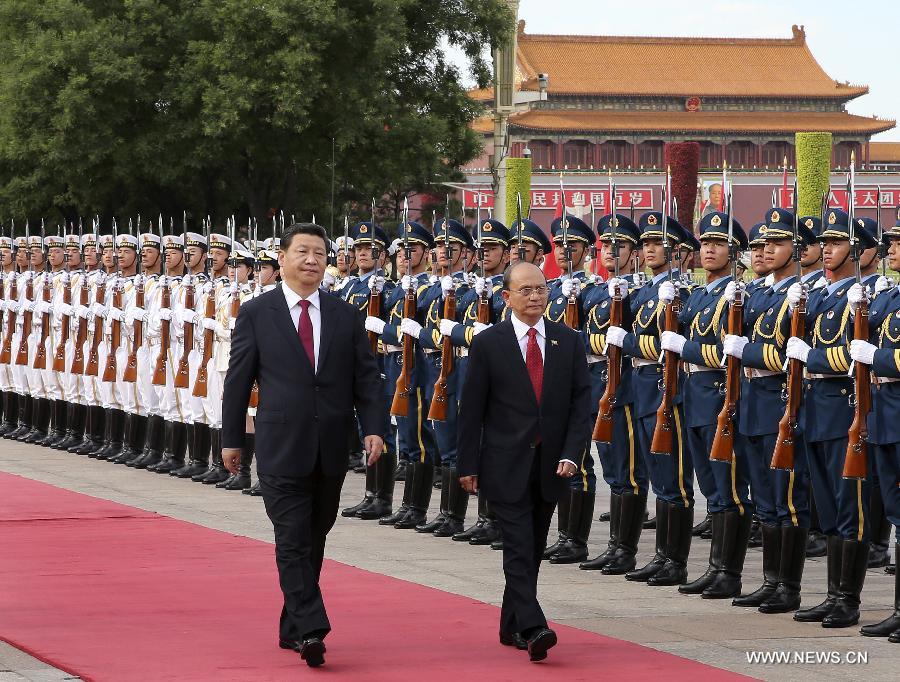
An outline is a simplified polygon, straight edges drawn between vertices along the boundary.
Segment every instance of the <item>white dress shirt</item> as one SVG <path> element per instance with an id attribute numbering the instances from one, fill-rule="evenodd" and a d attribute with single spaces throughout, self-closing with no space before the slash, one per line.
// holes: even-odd
<path id="1" fill-rule="evenodd" d="M 516 338 L 519 345 L 522 356 L 527 365 L 527 356 L 528 332 L 532 327 L 523 322 L 513 313 L 510 317 Z M 536 340 L 539 347 L 542 359 L 542 364 L 545 364 L 546 352 L 546 336 L 544 318 L 540 318 L 534 327 L 537 331 Z M 577 466 L 573 460 L 564 458 L 559 461 L 571 463 L 577 470 Z"/>
<path id="2" fill-rule="evenodd" d="M 310 303 L 308 310 L 312 325 L 314 347 L 315 363 L 315 369 L 317 372 L 320 350 L 321 328 L 321 320 L 320 297 L 319 291 L 317 288 L 311 295 L 306 298 Z M 304 297 L 294 291 L 283 281 L 281 285 L 288 307 L 295 330 L 298 330 L 302 309 L 299 303 Z"/>

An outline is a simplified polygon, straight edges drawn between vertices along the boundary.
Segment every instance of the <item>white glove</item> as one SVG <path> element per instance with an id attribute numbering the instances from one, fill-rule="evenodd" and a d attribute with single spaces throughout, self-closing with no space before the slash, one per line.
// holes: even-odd
<path id="1" fill-rule="evenodd" d="M 725 354 L 741 359 L 743 354 L 744 347 L 749 343 L 749 339 L 747 337 L 728 334 L 725 335 L 723 343 L 723 350 Z"/>
<path id="2" fill-rule="evenodd" d="M 23 302 L 24 308 L 27 312 L 32 312 L 32 314 L 35 310 L 35 302 L 27 299 L 26 298 Z"/>
<path id="3" fill-rule="evenodd" d="M 6 310 L 13 312 L 17 312 L 19 308 L 18 302 L 14 300 L 11 300 L 6 302 Z"/>
<path id="4" fill-rule="evenodd" d="M 674 284 L 668 281 L 664 281 L 659 285 L 658 292 L 659 301 L 666 304 L 673 302 L 676 294 L 676 290 Z"/>
<path id="5" fill-rule="evenodd" d="M 625 279 L 613 277 L 608 280 L 607 285 L 609 293 L 611 297 L 615 295 L 617 288 L 619 293 L 620 297 L 624 298 L 628 293 L 628 283 Z"/>
<path id="6" fill-rule="evenodd" d="M 473 325 L 473 336 L 480 333 L 491 326 L 493 325 L 488 324 L 484 324 L 476 321 Z"/>
<path id="7" fill-rule="evenodd" d="M 213 290 L 214 286 L 211 281 L 207 281 L 202 288 L 202 294 L 208 296 Z M 234 287 L 238 283 L 235 281 L 231 283 Z"/>
<path id="8" fill-rule="evenodd" d="M 809 355 L 811 348 L 807 343 L 800 338 L 796 337 L 789 337 L 786 348 L 786 354 L 788 358 L 798 360 L 805 364 Z"/>
<path id="9" fill-rule="evenodd" d="M 430 276 L 429 277 L 429 285 L 433 285 L 437 283 L 439 279 L 436 275 L 432 275 Z"/>
<path id="10" fill-rule="evenodd" d="M 480 296 L 484 293 L 487 287 L 487 279 L 476 276 L 474 285 L 474 289 L 477 295 Z"/>
<path id="11" fill-rule="evenodd" d="M 177 320 L 186 325 L 190 325 L 194 324 L 197 320 L 198 315 L 194 310 L 186 308 L 178 309 L 177 316 Z"/>
<path id="12" fill-rule="evenodd" d="M 400 329 L 402 333 L 417 339 L 423 327 L 419 323 L 412 319 L 407 318 L 403 318 L 400 325 Z"/>
<path id="13" fill-rule="evenodd" d="M 364 326 L 367 331 L 376 333 L 380 336 L 383 332 L 386 325 L 385 321 L 375 316 L 368 316 L 365 320 Z"/>
<path id="14" fill-rule="evenodd" d="M 594 285 L 599 281 L 603 281 L 595 274 L 593 273 L 589 274 L 589 275 L 586 280 L 586 284 L 593 285 Z"/>
<path id="15" fill-rule="evenodd" d="M 325 289 L 332 289 L 337 281 L 333 274 L 326 270 L 321 287 Z"/>
<path id="16" fill-rule="evenodd" d="M 451 276 L 443 276 L 440 281 L 442 293 L 445 297 L 450 293 L 455 291 L 455 282 Z"/>
<path id="17" fill-rule="evenodd" d="M 236 326 L 236 324 L 237 318 L 229 318 L 228 325 L 228 329 L 233 332 Z"/>
<path id="18" fill-rule="evenodd" d="M 414 289 L 415 285 L 414 278 L 409 275 L 404 275 L 401 279 L 401 283 L 400 285 L 403 290 L 407 291 L 412 288 Z"/>
<path id="19" fill-rule="evenodd" d="M 73 315 L 74 309 L 72 305 L 63 303 L 60 303 L 57 309 L 61 317 L 70 317 Z"/>
<path id="20" fill-rule="evenodd" d="M 465 279 L 466 283 L 470 288 L 474 287 L 477 279 L 477 275 L 473 272 L 469 272 L 465 274 Z"/>
<path id="21" fill-rule="evenodd" d="M 383 290 L 386 281 L 384 276 L 376 275 L 371 275 L 368 280 L 368 284 L 371 294 L 380 294 Z"/>
<path id="22" fill-rule="evenodd" d="M 144 321 L 146 317 L 146 310 L 143 308 L 135 307 L 129 309 L 126 315 L 126 321 L 128 324 L 132 324 L 136 321 Z"/>
<path id="23" fill-rule="evenodd" d="M 624 341 L 627 335 L 627 331 L 621 327 L 613 326 L 607 327 L 606 340 L 607 345 L 615 346 L 620 348 L 624 345 Z"/>
<path id="24" fill-rule="evenodd" d="M 90 312 L 90 308 L 87 306 L 83 306 L 79 305 L 75 306 L 74 313 L 78 318 L 84 319 L 88 319 Z"/>
<path id="25" fill-rule="evenodd" d="M 100 317 L 105 319 L 108 313 L 108 310 L 102 303 L 96 302 L 91 305 L 91 310 L 94 316 Z"/>
<path id="26" fill-rule="evenodd" d="M 192 286 L 194 281 L 194 277 L 192 273 L 188 272 L 183 277 L 181 284 L 186 287 Z"/>
<path id="27" fill-rule="evenodd" d="M 887 277 L 883 276 L 879 276 L 875 283 L 874 290 L 874 294 L 877 295 L 892 288 L 892 283 Z"/>
<path id="28" fill-rule="evenodd" d="M 41 300 L 36 303 L 35 310 L 36 313 L 43 315 L 51 312 L 52 308 L 51 303 Z"/>
<path id="29" fill-rule="evenodd" d="M 732 281 L 727 284 L 723 294 L 723 296 L 728 303 L 730 304 L 734 302 L 738 288 L 737 282 Z"/>
<path id="30" fill-rule="evenodd" d="M 563 281 L 561 289 L 564 297 L 569 298 L 573 296 L 577 297 L 581 292 L 581 284 L 580 280 L 574 278 L 570 278 Z"/>
<path id="31" fill-rule="evenodd" d="M 873 365 L 875 353 L 878 347 L 864 340 L 852 340 L 850 346 L 850 356 L 853 361 L 868 365 Z"/>
<path id="32" fill-rule="evenodd" d="M 764 285 L 768 287 L 770 287 L 774 284 L 775 278 L 775 277 L 774 273 L 769 273 L 764 280 Z"/>
<path id="33" fill-rule="evenodd" d="M 683 336 L 674 332 L 668 331 L 664 331 L 660 337 L 660 341 L 662 350 L 674 352 L 680 355 L 682 352 L 687 339 Z"/>
<path id="34" fill-rule="evenodd" d="M 799 282 L 790 285 L 787 292 L 787 298 L 790 310 L 794 310 L 805 293 L 805 285 Z"/>
<path id="35" fill-rule="evenodd" d="M 454 321 L 447 319 L 441 319 L 439 323 L 439 327 L 440 333 L 444 336 L 451 336 L 453 329 L 459 324 Z"/>
<path id="36" fill-rule="evenodd" d="M 121 322 L 124 318 L 124 313 L 121 309 L 114 307 L 110 307 L 108 311 L 109 317 L 113 320 Z"/>
<path id="37" fill-rule="evenodd" d="M 851 314 L 855 314 L 859 304 L 868 298 L 867 293 L 862 284 L 855 283 L 848 288 L 847 298 Z"/>
<path id="38" fill-rule="evenodd" d="M 217 326 L 217 322 L 215 318 L 203 317 L 201 323 L 204 330 L 211 330 L 215 331 Z"/>
<path id="39" fill-rule="evenodd" d="M 160 308 L 158 315 L 160 320 L 167 321 L 171 320 L 172 316 L 172 308 Z"/>

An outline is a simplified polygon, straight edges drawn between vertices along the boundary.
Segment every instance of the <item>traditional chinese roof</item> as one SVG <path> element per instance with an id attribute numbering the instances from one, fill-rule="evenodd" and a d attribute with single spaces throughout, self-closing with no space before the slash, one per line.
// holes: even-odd
<path id="1" fill-rule="evenodd" d="M 509 117 L 509 126 L 515 129 L 554 132 L 562 131 L 595 133 L 600 132 L 632 132 L 739 133 L 743 132 L 780 134 L 809 131 L 819 131 L 846 134 L 872 134 L 889 130 L 895 126 L 895 121 L 864 117 L 842 112 L 769 112 L 765 111 L 719 112 L 591 110 L 569 110 L 535 109 Z M 474 130 L 484 133 L 492 133 L 493 125 L 490 118 L 480 118 L 473 124 Z"/>
<path id="2" fill-rule="evenodd" d="M 524 91 L 538 91 L 538 73 L 549 76 L 548 95 L 553 96 L 683 96 L 824 98 L 845 101 L 867 93 L 869 87 L 838 82 L 823 70 L 808 48 L 803 27 L 793 26 L 791 39 L 765 39 L 587 36 L 569 35 L 533 35 L 524 33 L 524 22 L 520 22 L 517 40 L 517 87 Z M 475 100 L 493 100 L 493 90 L 483 89 L 469 93 Z"/>
<path id="3" fill-rule="evenodd" d="M 900 142 L 876 142 L 874 141 L 870 143 L 869 156 L 870 163 L 900 163 Z"/>

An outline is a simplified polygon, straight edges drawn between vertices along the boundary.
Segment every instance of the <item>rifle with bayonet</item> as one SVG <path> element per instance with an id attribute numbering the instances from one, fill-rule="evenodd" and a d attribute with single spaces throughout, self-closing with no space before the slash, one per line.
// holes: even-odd
<path id="1" fill-rule="evenodd" d="M 407 416 L 409 412 L 409 397 L 412 391 L 412 375 L 415 359 L 414 339 L 409 334 L 402 334 L 402 360 L 401 371 L 396 382 L 395 392 L 391 407 L 390 413 L 395 416 Z M 412 274 L 411 257 L 411 248 L 409 240 L 408 203 L 404 198 L 403 219 L 404 253 L 406 261 L 406 273 L 409 277 L 410 284 L 405 293 L 403 312 L 403 317 L 407 319 L 415 319 L 417 303 L 416 281 Z"/>
<path id="2" fill-rule="evenodd" d="M 67 344 L 69 340 L 71 317 L 68 313 L 62 316 L 62 324 L 60 332 L 60 338 L 55 352 L 53 364 L 53 370 L 59 372 L 65 372 L 66 368 L 65 357 Z M 65 231 L 64 234 L 63 249 L 64 247 L 65 272 L 63 286 L 63 297 L 64 309 L 70 309 L 72 304 L 72 286 L 69 255 L 65 241 Z M 81 219 L 79 219 L 79 248 L 83 229 Z"/>
<path id="3" fill-rule="evenodd" d="M 121 321 L 113 319 L 111 323 L 111 339 L 108 351 L 107 361 L 101 381 L 108 383 L 115 382 L 117 377 L 117 351 L 121 344 Z M 118 253 L 118 234 L 116 222 L 113 218 L 113 251 L 115 259 L 115 270 L 113 284 L 112 307 L 119 310 L 122 308 L 121 265 Z M 129 225 L 128 233 L 131 234 L 131 219 Z"/>
<path id="4" fill-rule="evenodd" d="M 42 319 L 41 336 L 39 340 L 33 364 L 33 369 L 45 370 L 47 365 L 47 347 L 50 337 L 51 316 L 49 310 L 42 313 Z M 49 247 L 44 259 L 44 275 L 42 291 L 42 302 L 49 304 L 51 301 L 51 286 L 52 274 L 50 268 Z M 45 233 L 43 220 L 42 223 L 42 241 L 45 245 Z"/>
<path id="5" fill-rule="evenodd" d="M 214 330 L 208 328 L 203 331 L 203 355 L 198 368 L 192 393 L 193 397 L 208 397 L 208 365 L 212 358 L 214 341 L 215 341 Z M 213 287 L 207 295 L 205 303 L 204 318 L 214 320 L 216 316 L 216 302 L 215 287 Z M 233 241 L 235 232 L 233 215 L 231 220 L 226 222 L 229 229 Z M 232 252 L 230 265 L 236 266 L 235 254 Z"/>
<path id="6" fill-rule="evenodd" d="M 85 370 L 85 375 L 95 377 L 99 375 L 99 348 L 103 338 L 104 317 L 96 312 L 96 307 L 107 306 L 108 298 L 106 285 L 107 276 L 103 271 L 101 264 L 100 274 L 96 281 L 94 301 L 95 306 L 94 329 L 91 346 L 89 351 L 88 360 Z M 99 218 L 97 222 L 98 242 L 98 249 L 101 262 L 103 253 L 102 240 L 99 234 Z M 115 236 L 113 242 L 113 253 L 115 253 Z M 115 219 L 112 224 L 115 225 Z"/>
<path id="7" fill-rule="evenodd" d="M 567 266 L 567 275 L 570 281 L 573 279 L 573 269 L 572 248 L 568 238 L 568 222 L 563 181 L 563 174 L 560 172 L 560 198 L 562 206 L 561 229 L 564 253 Z M 564 323 L 569 327 L 573 329 L 577 329 L 579 324 L 578 315 L 578 299 L 573 291 L 569 296 L 567 301 L 564 318 Z"/>
<path id="8" fill-rule="evenodd" d="M 450 336 L 443 336 L 441 351 L 441 368 L 435 383 L 433 397 L 427 418 L 438 421 L 445 421 L 447 417 L 449 379 L 454 367 L 454 348 Z M 445 276 L 452 276 L 453 255 L 449 232 L 449 194 L 446 199 L 444 222 L 444 253 L 448 264 Z M 442 315 L 443 319 L 456 320 L 456 298 L 455 287 L 449 291 L 445 295 Z"/>
<path id="9" fill-rule="evenodd" d="M 19 345 L 17 351 L 16 364 L 21 366 L 28 364 L 28 338 L 32 332 L 33 318 L 33 311 L 26 306 L 23 312 L 23 321 L 22 332 Z M 26 220 L 26 252 L 28 264 L 28 274 L 26 279 L 25 296 L 26 301 L 33 303 L 34 299 L 34 282 L 33 261 L 31 252 L 30 233 L 30 229 L 28 220 Z"/>
<path id="10" fill-rule="evenodd" d="M 622 358 L 622 349 L 617 346 L 607 344 L 607 382 L 598 404 L 598 414 L 596 419 L 592 436 L 592 441 L 607 443 L 611 443 L 613 436 L 613 415 L 616 402 L 615 397 L 621 382 Z M 609 326 L 621 327 L 623 320 L 623 297 L 618 284 L 609 293 L 611 300 L 609 318 Z M 619 261 L 620 245 L 618 235 L 618 217 L 613 209 L 610 221 L 610 241 L 614 262 L 614 279 L 618 282 L 620 273 Z"/>
<path id="11" fill-rule="evenodd" d="M 83 315 L 79 315 L 73 352 L 73 358 L 70 371 L 73 375 L 83 375 L 85 368 L 84 345 L 87 339 L 87 318 Z M 81 285 L 79 289 L 79 307 L 85 310 L 88 306 L 90 289 L 89 274 L 86 263 L 82 225 L 79 221 L 79 239 L 80 257 L 82 264 L 82 274 Z M 92 220 L 92 234 L 96 235 L 98 231 L 96 224 Z"/>
<path id="12" fill-rule="evenodd" d="M 477 257 L 479 264 L 480 277 L 483 283 L 484 288 L 480 294 L 477 307 L 476 318 L 477 322 L 485 325 L 490 323 L 490 299 L 488 295 L 488 288 L 489 284 L 486 280 L 485 257 L 485 250 L 483 240 L 483 225 L 480 217 L 481 213 L 481 197 L 479 194 L 476 209 L 476 227 L 478 236 L 477 245 Z"/>
<path id="13" fill-rule="evenodd" d="M 7 314 L 7 327 L 6 332 L 0 353 L 0 364 L 9 364 L 11 359 L 12 342 L 18 311 L 10 309 Z M 17 305 L 18 301 L 18 274 L 14 271 L 9 274 L 8 284 L 5 288 L 7 299 Z M 13 264 L 15 264 L 17 252 L 14 223 L 12 219 L 10 233 L 12 245 L 11 247 Z"/>
<path id="14" fill-rule="evenodd" d="M 252 248 L 254 259 L 254 288 L 258 291 L 260 287 L 261 271 L 261 264 L 259 259 L 258 244 L 258 227 L 257 218 L 252 218 Z M 254 408 L 258 407 L 259 399 L 259 387 L 258 382 L 254 382 L 250 392 L 249 403 L 249 407 Z M 241 303 L 239 295 L 235 289 L 231 304 L 231 318 L 236 320 Z M 273 243 L 274 241 L 274 230 L 273 232 Z"/>
<path id="15" fill-rule="evenodd" d="M 517 232 L 517 253 L 519 261 L 525 261 L 526 259 L 527 253 L 523 236 L 522 211 L 522 204 L 521 193 L 517 191 L 516 194 L 516 223 L 518 227 Z"/>
<path id="16" fill-rule="evenodd" d="M 177 367 L 174 378 L 174 388 L 189 389 L 189 357 L 194 345 L 194 326 L 192 322 L 183 323 L 183 345 L 182 354 Z M 184 291 L 184 309 L 194 311 L 195 307 L 195 287 L 192 273 L 188 269 L 182 282 L 182 287 Z M 206 226 L 207 252 L 207 269 L 210 261 L 209 247 L 211 228 L 210 221 L 208 216 Z M 183 238 L 185 245 L 187 242 L 187 229 L 185 220 L 183 227 Z M 210 280 L 212 275 L 210 270 Z"/>
<path id="17" fill-rule="evenodd" d="M 380 254 L 379 249 L 375 241 L 375 213 L 376 205 L 374 197 L 371 204 L 371 227 L 372 235 L 371 248 L 374 271 L 372 276 L 377 277 L 379 272 L 378 262 Z M 370 289 L 367 314 L 374 317 L 381 317 L 381 292 L 376 293 Z M 377 333 L 369 331 L 368 338 L 373 354 L 377 354 L 379 337 Z"/>
<path id="18" fill-rule="evenodd" d="M 123 374 L 123 380 L 134 384 L 137 380 L 137 372 L 138 352 L 143 343 L 143 320 L 135 319 L 133 323 L 131 348 Z M 145 284 L 143 272 L 138 267 L 135 280 L 135 306 L 141 309 L 145 308 Z M 163 252 L 163 217 L 160 213 L 158 223 L 160 242 L 159 247 L 161 256 Z M 150 224 L 150 232 L 152 235 L 152 218 Z M 140 233 L 138 224 L 138 238 L 140 238 Z"/>
<path id="19" fill-rule="evenodd" d="M 170 344 L 171 325 L 170 319 L 160 318 L 160 349 L 155 362 L 152 380 L 153 385 L 162 386 L 166 385 Z M 171 308 L 171 291 L 168 273 L 164 271 L 160 278 L 160 310 Z M 185 275 L 189 272 L 186 253 L 187 237 L 186 212 L 183 212 L 183 237 L 182 246 L 184 255 L 183 260 Z"/>

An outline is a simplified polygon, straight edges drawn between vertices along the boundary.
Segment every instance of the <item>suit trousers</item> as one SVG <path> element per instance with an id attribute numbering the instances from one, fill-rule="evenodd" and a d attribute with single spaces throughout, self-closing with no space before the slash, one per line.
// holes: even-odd
<path id="1" fill-rule="evenodd" d="M 500 630 L 505 633 L 521 632 L 536 627 L 546 627 L 547 622 L 537 598 L 538 574 L 554 509 L 555 503 L 544 500 L 541 490 L 539 467 L 541 447 L 535 449 L 531 472 L 527 488 L 523 497 L 514 503 L 499 502 L 487 499 L 502 532 L 503 542 L 503 565 L 505 585 L 501 610 Z"/>
<path id="2" fill-rule="evenodd" d="M 281 640 L 298 640 L 311 633 L 322 636 L 331 630 L 319 585 L 319 579 L 323 563 L 326 538 L 336 519 L 344 476 L 327 476 L 322 473 L 320 460 L 311 474 L 303 477 L 260 474 L 259 478 L 266 511 L 273 525 L 275 538 L 275 557 L 284 601 L 279 628 Z"/>

